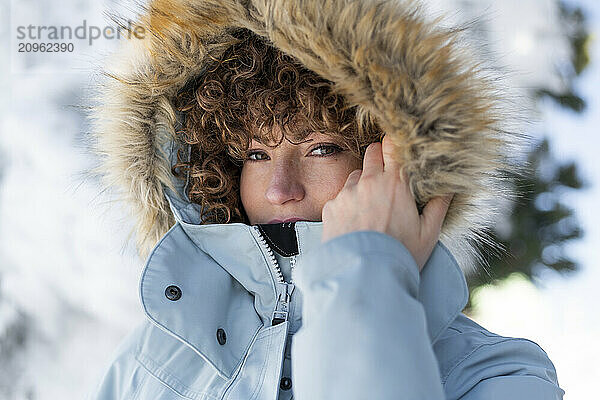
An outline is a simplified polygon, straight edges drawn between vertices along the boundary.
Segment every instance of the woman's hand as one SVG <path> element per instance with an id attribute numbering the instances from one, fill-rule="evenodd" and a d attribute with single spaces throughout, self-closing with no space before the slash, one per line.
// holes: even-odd
<path id="1" fill-rule="evenodd" d="M 385 137 L 382 143 L 376 142 L 369 145 L 365 153 L 362 170 L 358 169 L 350 173 L 344 186 L 335 198 L 325 203 L 322 211 L 323 229 L 322 242 L 343 234 L 355 231 L 372 230 L 388 234 L 400 241 L 410 252 L 421 271 L 430 256 L 441 232 L 441 227 L 453 195 L 433 198 L 427 204 L 420 215 L 408 185 L 406 177 L 400 177 L 399 164 L 392 158 L 393 144 Z"/>

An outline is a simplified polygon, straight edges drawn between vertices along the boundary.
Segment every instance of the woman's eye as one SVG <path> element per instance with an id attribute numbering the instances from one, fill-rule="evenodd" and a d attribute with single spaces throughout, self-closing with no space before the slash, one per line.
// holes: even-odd
<path id="1" fill-rule="evenodd" d="M 318 157 L 324 157 L 339 153 L 344 150 L 339 146 L 334 144 L 320 144 L 314 148 L 310 151 L 310 155 Z M 257 150 L 250 150 L 252 151 L 247 151 L 246 160 L 251 161 L 262 161 L 270 159 L 268 154 L 263 151 Z"/>
<path id="2" fill-rule="evenodd" d="M 247 159 L 251 161 L 259 161 L 263 160 L 268 159 L 268 157 L 265 152 L 259 151 L 249 151 L 247 154 Z"/>
<path id="3" fill-rule="evenodd" d="M 340 147 L 336 145 L 328 144 L 323 144 L 314 148 L 311 152 L 312 155 L 319 156 L 328 156 L 342 151 L 344 150 Z"/>

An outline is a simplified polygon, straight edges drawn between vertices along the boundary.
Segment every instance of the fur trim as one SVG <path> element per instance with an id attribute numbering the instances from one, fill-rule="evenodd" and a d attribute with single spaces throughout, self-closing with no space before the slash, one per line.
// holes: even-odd
<path id="1" fill-rule="evenodd" d="M 98 104 L 91 113 L 96 149 L 103 161 L 98 170 L 105 178 L 105 185 L 121 189 L 136 218 L 137 246 L 143 258 L 175 221 L 164 195 L 164 187 L 173 188 L 168 155 L 160 150 L 174 138 L 175 114 L 171 99 L 190 79 L 200 75 L 206 58 L 216 56 L 236 40 L 228 32 L 243 27 L 269 39 L 274 46 L 293 56 L 314 72 L 335 83 L 337 89 L 367 117 L 376 119 L 396 147 L 396 158 L 405 167 L 415 199 L 422 205 L 435 196 L 456 193 L 446 217 L 440 238 L 452 252 L 465 273 L 472 272 L 474 257 L 482 260 L 477 245 L 484 243 L 494 248 L 488 233 L 513 197 L 510 176 L 522 173 L 515 157 L 526 147 L 529 137 L 508 130 L 508 100 L 490 70 L 473 60 L 463 43 L 461 29 L 440 28 L 440 20 L 428 21 L 415 1 L 353 0 L 155 0 L 143 9 L 137 24 L 146 33 L 143 39 L 124 39 L 121 47 L 109 60 L 103 83 L 98 88 Z"/>

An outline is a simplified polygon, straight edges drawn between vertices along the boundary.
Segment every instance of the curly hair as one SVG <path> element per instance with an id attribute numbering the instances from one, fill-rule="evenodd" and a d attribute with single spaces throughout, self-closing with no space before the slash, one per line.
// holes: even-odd
<path id="1" fill-rule="evenodd" d="M 272 46 L 264 39 L 246 29 L 240 29 L 231 33 L 236 41 L 224 51 L 221 57 L 213 59 L 203 74 L 179 92 L 175 100 L 175 106 L 184 116 L 183 128 L 176 133 L 180 140 L 189 146 L 189 161 L 182 161 L 181 150 L 177 155 L 177 162 L 171 169 L 176 178 L 189 179 L 186 193 L 190 201 L 201 205 L 203 224 L 212 223 L 249 222 L 241 201 L 239 189 L 241 169 L 252 138 L 275 148 L 285 138 L 292 143 L 303 140 L 312 132 L 320 132 L 336 138 L 357 157 L 362 158 L 367 145 L 382 138 L 383 132 L 367 112 L 357 112 L 357 106 L 350 107 L 342 96 L 335 91 L 334 84 L 302 66 L 300 62 Z M 276 137 L 274 127 L 279 127 L 280 134 Z"/>

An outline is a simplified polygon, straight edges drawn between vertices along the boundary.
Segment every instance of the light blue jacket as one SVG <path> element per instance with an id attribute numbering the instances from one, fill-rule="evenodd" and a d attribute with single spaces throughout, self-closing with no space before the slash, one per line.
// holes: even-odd
<path id="1" fill-rule="evenodd" d="M 354 400 L 405 399 L 522 400 L 562 399 L 555 369 L 545 352 L 529 339 L 503 337 L 486 330 L 461 313 L 469 297 L 463 272 L 473 267 L 467 257 L 498 219 L 500 200 L 510 197 L 514 149 L 527 147 L 520 132 L 513 133 L 502 122 L 520 119 L 504 112 L 496 79 L 458 47 L 463 29 L 439 29 L 422 16 L 417 1 L 343 0 L 151 0 L 136 23 L 136 38 L 125 39 L 107 62 L 103 80 L 94 94 L 93 143 L 102 160 L 98 168 L 110 188 L 117 187 L 135 218 L 138 247 L 146 263 L 140 278 L 139 295 L 147 319 L 121 343 L 89 397 L 93 400 L 216 400 L 333 399 Z M 174 140 L 183 120 L 174 106 L 177 91 L 196 82 L 231 43 L 233 35 L 257 35 L 334 84 L 336 89 L 364 120 L 375 119 L 393 141 L 397 158 L 405 161 L 415 201 L 422 206 L 432 197 L 455 192 L 437 245 L 421 273 L 404 245 L 388 235 L 372 231 L 351 232 L 321 244 L 322 222 L 298 222 L 294 225 L 297 241 L 293 285 L 281 284 L 276 262 L 260 230 L 240 223 L 201 225 L 199 206 L 187 200 L 185 186 L 171 174 L 179 149 L 183 159 L 191 153 Z"/>
<path id="2" fill-rule="evenodd" d="M 468 299 L 468 292 L 463 273 L 446 247 L 439 241 L 421 273 L 405 245 L 388 235 L 373 231 L 352 232 L 320 244 L 322 222 L 295 222 L 298 247 L 287 321 L 272 325 L 273 312 L 278 309 L 276 300 L 287 287 L 279 283 L 271 251 L 256 228 L 243 224 L 194 225 L 179 221 L 163 238 L 149 256 L 140 280 L 139 293 L 147 320 L 124 340 L 90 399 L 103 400 L 242 399 L 246 400 L 385 399 L 539 400 L 562 399 L 564 392 L 558 384 L 555 368 L 545 352 L 535 343 L 527 339 L 503 337 L 488 331 L 461 313 Z"/>

